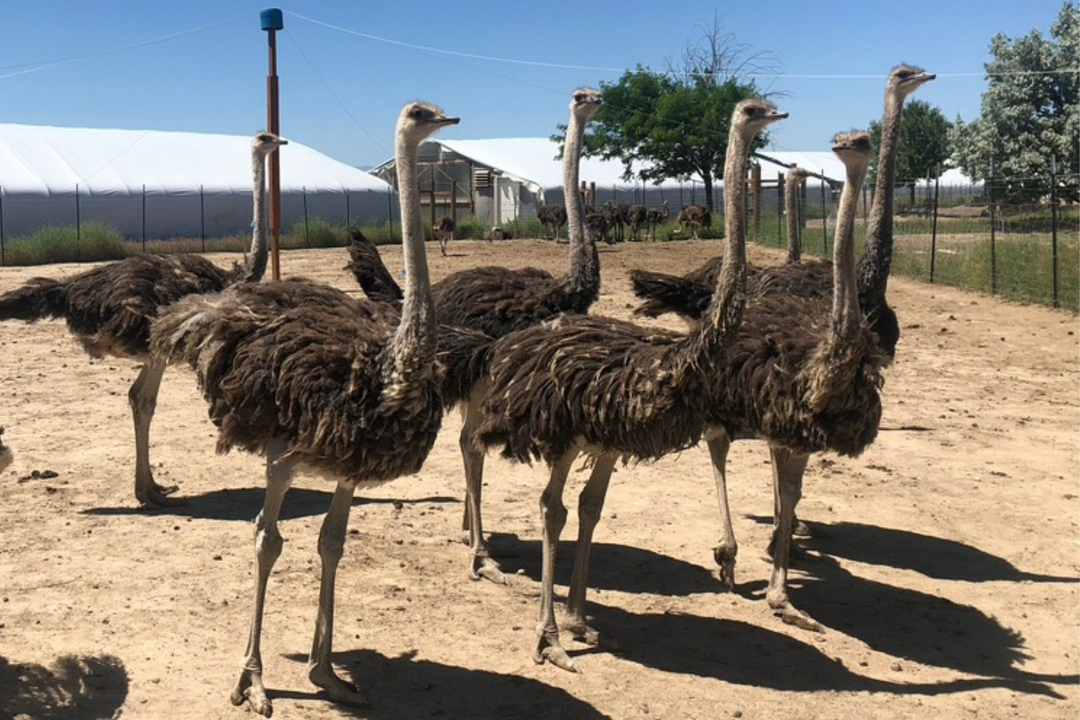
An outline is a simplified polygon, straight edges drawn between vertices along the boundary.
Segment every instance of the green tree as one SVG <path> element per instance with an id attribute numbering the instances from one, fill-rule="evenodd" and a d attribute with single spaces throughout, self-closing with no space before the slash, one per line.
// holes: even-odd
<path id="1" fill-rule="evenodd" d="M 1068 1 L 1063 7 L 1047 39 L 1038 29 L 1015 41 L 1000 33 L 990 43 L 991 61 L 985 64 L 989 85 L 982 97 L 980 117 L 967 124 L 958 118 L 953 133 L 954 163 L 970 177 L 984 181 L 989 177 L 991 161 L 995 166 L 995 188 L 1009 201 L 1029 201 L 1045 194 L 1052 156 L 1057 158 L 1058 173 L 1064 176 L 1061 195 L 1074 201 L 1080 200 L 1077 183 L 1080 161 L 1080 8 Z"/>
<path id="2" fill-rule="evenodd" d="M 626 71 L 615 83 L 601 83 L 604 104 L 586 131 L 583 154 L 622 161 L 626 180 L 659 181 L 666 178 L 699 178 L 703 184 L 708 205 L 713 210 L 714 182 L 722 179 L 731 114 L 736 104 L 743 99 L 763 96 L 754 83 L 739 78 L 760 70 L 769 57 L 765 54 L 752 53 L 723 31 L 715 15 L 712 25 L 704 28 L 701 39 L 683 50 L 678 70 L 670 64 L 667 72 L 658 72 L 639 65 L 633 71 Z M 552 139 L 561 145 L 565 140 L 566 125 L 559 125 Z M 762 147 L 768 142 L 765 134 L 757 139 L 755 147 Z"/>
<path id="3" fill-rule="evenodd" d="M 899 183 L 909 183 L 911 204 L 915 203 L 916 180 L 939 177 L 943 166 L 951 155 L 950 132 L 952 125 L 937 108 L 924 101 L 914 100 L 906 104 L 901 121 L 900 137 L 897 152 L 897 177 Z M 880 147 L 882 126 L 880 121 L 871 121 L 870 130 L 875 147 Z M 872 187 L 876 180 L 877 162 L 876 157 L 871 165 L 869 183 Z"/>

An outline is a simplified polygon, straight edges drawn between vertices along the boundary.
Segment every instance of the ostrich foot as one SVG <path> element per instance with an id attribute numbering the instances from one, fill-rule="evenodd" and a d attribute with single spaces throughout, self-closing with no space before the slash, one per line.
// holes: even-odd
<path id="1" fill-rule="evenodd" d="M 786 624 L 793 625 L 814 632 L 824 632 L 824 627 L 808 615 L 794 607 L 783 590 L 775 591 L 771 588 L 767 591 L 766 598 L 769 606 L 777 616 Z"/>
<path id="2" fill-rule="evenodd" d="M 594 647 L 601 647 L 613 651 L 618 650 L 618 644 L 607 635 L 603 635 L 597 630 L 592 627 L 582 618 L 576 618 L 571 616 L 566 618 L 563 624 L 563 629 L 567 630 L 575 640 Z"/>
<path id="3" fill-rule="evenodd" d="M 323 690 L 330 699 L 336 702 L 353 707 L 365 707 L 369 705 L 366 698 L 353 684 L 342 679 L 329 667 L 321 667 L 316 665 L 309 668 L 309 680 L 315 685 Z"/>
<path id="4" fill-rule="evenodd" d="M 724 587 L 728 591 L 733 591 L 735 584 L 735 566 L 736 562 L 737 548 L 725 547 L 722 543 L 714 549 L 714 559 L 720 568 L 720 579 Z"/>
<path id="5" fill-rule="evenodd" d="M 180 499 L 171 498 L 167 497 L 179 489 L 177 485 L 165 486 L 161 486 L 151 480 L 148 486 L 138 486 L 136 489 L 136 498 L 140 505 L 147 508 L 162 507 L 173 507 L 186 505 L 185 501 Z"/>
<path id="6" fill-rule="evenodd" d="M 484 552 L 473 554 L 471 563 L 470 574 L 470 579 L 475 580 L 485 579 L 499 585 L 509 585 L 509 581 L 506 575 L 502 572 L 499 564 Z"/>
<path id="7" fill-rule="evenodd" d="M 802 548 L 798 543 L 792 542 L 789 545 L 789 550 L 788 554 L 789 560 L 804 561 L 808 560 L 810 557 Z M 774 529 L 766 550 L 770 558 L 774 556 L 777 541 L 776 530 Z M 799 535 L 793 532 L 792 537 L 811 537 L 811 534 Z M 804 529 L 806 526 L 799 523 Z"/>
<path id="8" fill-rule="evenodd" d="M 810 538 L 815 536 L 815 534 L 808 525 L 796 517 L 793 524 L 792 536 L 800 538 Z"/>
<path id="9" fill-rule="evenodd" d="M 533 658 L 536 664 L 542 664 L 546 661 L 550 661 L 554 665 L 569 672 L 578 672 L 577 666 L 559 642 L 558 631 L 550 632 L 542 631 L 539 637 Z"/>
<path id="10" fill-rule="evenodd" d="M 240 706 L 247 702 L 253 711 L 267 718 L 271 717 L 273 710 L 272 705 L 265 692 L 260 672 L 253 671 L 245 668 L 242 672 L 240 677 L 230 696 L 230 702 L 235 706 Z"/>

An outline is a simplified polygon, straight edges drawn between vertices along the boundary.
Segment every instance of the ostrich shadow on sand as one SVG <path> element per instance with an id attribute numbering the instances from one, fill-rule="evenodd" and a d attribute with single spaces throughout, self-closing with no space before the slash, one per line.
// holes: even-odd
<path id="1" fill-rule="evenodd" d="M 809 642 L 809 634 L 787 635 L 777 619 L 776 630 L 740 621 L 676 613 L 630 613 L 615 607 L 591 604 L 592 616 L 601 633 L 614 629 L 620 649 L 614 653 L 625 660 L 662 671 L 713 678 L 729 683 L 786 691 L 833 691 L 884 692 L 930 696 L 989 688 L 1007 688 L 1013 691 L 1061 699 L 1062 695 L 1045 683 L 1052 682 L 1077 683 L 1077 677 L 1048 677 L 1030 676 L 1007 667 L 996 668 L 1004 672 L 937 682 L 892 682 L 861 675 L 849 668 L 840 660 L 827 656 Z M 972 650 L 971 646 L 949 649 L 948 656 L 955 659 Z M 1012 657 L 1013 647 L 998 649 L 998 658 Z M 596 651 L 579 645 L 582 650 L 570 649 L 572 656 Z M 871 624 L 882 624 L 880 617 L 873 617 Z M 988 642 L 976 640 L 974 645 L 989 646 Z M 812 613 L 818 609 L 802 602 Z M 965 667 L 964 672 L 982 674 Z M 870 659 L 876 664 L 888 661 Z"/>
<path id="2" fill-rule="evenodd" d="M 955 541 L 909 531 L 851 522 L 823 523 L 809 522 L 813 537 L 798 540 L 801 547 L 858 562 L 915 571 L 935 579 L 975 582 L 1011 581 L 1078 583 L 1080 578 L 1029 573 L 1018 569 L 1006 560 L 974 547 Z M 773 521 L 771 516 L 749 516 L 756 523 L 771 525 Z"/>
<path id="3" fill-rule="evenodd" d="M 0 717 L 33 718 L 37 720 L 91 720 L 116 717 L 128 694 L 129 682 L 127 671 L 119 658 L 112 656 L 86 656 L 67 655 L 59 657 L 50 667 L 31 663 L 15 663 L 0 655 Z"/>
<path id="4" fill-rule="evenodd" d="M 406 718 L 455 717 L 476 720 L 560 720 L 567 718 L 586 720 L 602 720 L 611 718 L 564 690 L 521 676 L 452 666 L 416 658 L 416 650 L 391 658 L 371 650 L 335 651 L 335 663 L 345 668 L 367 696 L 371 706 L 358 710 L 335 704 L 334 709 L 346 714 L 376 720 Z M 329 701 L 317 691 L 309 693 L 268 689 L 268 696 L 275 701 L 280 699 Z M 307 654 L 291 654 L 288 659 L 303 663 L 307 661 Z"/>
<path id="5" fill-rule="evenodd" d="M 85 510 L 84 514 L 105 516 L 150 514 L 155 515 L 168 515 L 201 519 L 250 522 L 254 521 L 262 506 L 265 489 L 260 487 L 221 489 L 199 495 L 185 496 L 182 505 L 157 508 L 113 507 L 92 508 Z M 324 515 L 329 507 L 333 492 L 293 487 L 287 494 L 280 517 L 285 520 Z M 459 503 L 460 499 L 446 496 L 433 496 L 407 499 L 354 497 L 352 507 L 380 504 L 411 505 Z"/>

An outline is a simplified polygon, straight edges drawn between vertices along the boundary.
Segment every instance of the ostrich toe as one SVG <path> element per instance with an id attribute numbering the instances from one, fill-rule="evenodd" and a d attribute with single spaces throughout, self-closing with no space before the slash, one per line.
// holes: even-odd
<path id="1" fill-rule="evenodd" d="M 230 696 L 230 702 L 235 706 L 241 706 L 246 702 L 254 712 L 267 718 L 271 717 L 273 711 L 272 704 L 266 694 L 263 684 L 261 674 L 245 668 L 242 672 L 240 677 Z"/>
<path id="2" fill-rule="evenodd" d="M 316 665 L 309 669 L 309 680 L 324 691 L 333 701 L 353 707 L 367 707 L 369 703 L 364 695 L 353 684 L 342 679 L 330 667 L 320 667 Z"/>
<path id="3" fill-rule="evenodd" d="M 726 547 L 722 543 L 714 549 L 714 559 L 719 567 L 720 580 L 727 591 L 733 591 L 735 584 L 735 569 L 737 549 Z"/>
<path id="4" fill-rule="evenodd" d="M 553 633 L 542 632 L 538 640 L 533 660 L 538 664 L 542 664 L 546 661 L 550 661 L 553 665 L 569 672 L 578 672 L 577 666 L 559 642 L 557 631 Z"/>

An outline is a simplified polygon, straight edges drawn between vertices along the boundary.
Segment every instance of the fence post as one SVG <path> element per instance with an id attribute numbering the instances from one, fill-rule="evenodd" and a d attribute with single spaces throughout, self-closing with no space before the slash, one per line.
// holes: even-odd
<path id="1" fill-rule="evenodd" d="M 4 217 L 3 210 L 3 195 L 2 186 L 0 186 L 0 268 L 6 264 L 5 251 Z"/>
<path id="2" fill-rule="evenodd" d="M 755 163 L 752 168 L 751 174 L 753 189 L 753 206 L 754 220 L 753 241 L 758 244 L 761 244 L 761 222 L 762 200 L 761 173 L 761 168 L 760 164 Z"/>
<path id="3" fill-rule="evenodd" d="M 823 257 L 828 257 L 828 241 L 827 226 L 826 195 L 826 181 L 822 175 L 821 188 L 821 200 L 823 231 Z"/>
<path id="4" fill-rule="evenodd" d="M 934 192 L 932 210 L 932 238 L 930 256 L 930 283 L 934 283 L 935 274 L 936 242 L 938 215 L 939 191 L 940 166 L 937 167 L 937 175 L 934 180 Z"/>
<path id="5" fill-rule="evenodd" d="M 1057 180 L 1056 167 L 1056 155 L 1051 155 L 1051 228 L 1052 250 L 1052 276 L 1053 280 L 1052 293 L 1052 304 L 1055 309 L 1060 308 L 1057 228 L 1058 220 Z"/>
<path id="6" fill-rule="evenodd" d="M 346 202 L 346 228 L 351 227 L 351 208 L 350 204 L 351 192 L 347 190 L 345 196 Z"/>
<path id="7" fill-rule="evenodd" d="M 778 227 L 778 233 L 777 248 L 782 247 L 784 239 L 784 233 L 783 229 L 784 225 L 784 196 L 786 184 L 785 173 L 778 173 L 777 188 L 777 205 Z"/>
<path id="8" fill-rule="evenodd" d="M 141 242 L 142 252 L 146 253 L 146 195 L 145 184 L 142 185 L 141 202 Z"/>
<path id="9" fill-rule="evenodd" d="M 991 263 L 991 293 L 996 294 L 997 286 L 996 263 L 996 215 L 994 191 L 994 178 L 995 168 L 994 161 L 991 157 L 990 163 L 989 184 L 988 196 L 990 207 L 990 220 L 991 224 L 990 239 Z"/>
<path id="10" fill-rule="evenodd" d="M 75 200 L 76 222 L 76 260 L 81 262 L 81 211 L 79 193 L 79 184 L 76 182 L 75 189 Z"/>
<path id="11" fill-rule="evenodd" d="M 305 247 L 310 247 L 309 225 L 308 220 L 308 210 L 307 201 L 306 186 L 302 186 L 302 193 L 303 215 L 304 221 L 305 243 Z"/>
<path id="12" fill-rule="evenodd" d="M 199 196 L 200 200 L 200 233 L 202 252 L 206 253 L 206 240 L 205 219 L 204 196 L 204 187 L 201 183 Z"/>
<path id="13" fill-rule="evenodd" d="M 388 208 L 388 217 L 387 221 L 389 233 L 389 239 L 391 244 L 394 243 L 393 220 L 393 198 L 392 194 L 388 192 L 387 194 Z"/>

